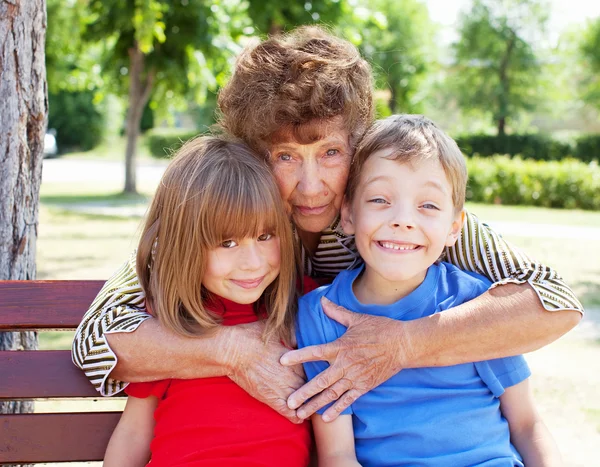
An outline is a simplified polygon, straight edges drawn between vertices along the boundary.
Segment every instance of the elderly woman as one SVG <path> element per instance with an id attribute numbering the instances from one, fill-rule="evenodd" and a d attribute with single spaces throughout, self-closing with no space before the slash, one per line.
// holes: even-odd
<path id="1" fill-rule="evenodd" d="M 80 325 L 73 344 L 73 359 L 103 396 L 115 394 L 131 382 L 173 378 L 184 379 L 227 375 L 245 390 L 293 421 L 304 419 L 331 401 L 337 400 L 324 416 L 332 419 L 357 398 L 404 368 L 451 365 L 530 352 L 552 341 L 571 329 L 581 318 L 582 306 L 554 270 L 533 261 L 510 245 L 473 215 L 468 213 L 461 237 L 455 246 L 446 251 L 446 259 L 461 268 L 485 275 L 497 286 L 476 299 L 447 312 L 408 322 L 352 313 L 333 304 L 324 304 L 327 314 L 347 326 L 347 333 L 330 344 L 289 352 L 277 342 L 261 342 L 261 324 L 219 328 L 216 332 L 196 338 L 182 338 L 168 331 L 146 312 L 144 295 L 135 272 L 135 255 L 104 285 Z M 352 237 L 343 233 L 338 219 L 354 148 L 373 118 L 372 76 L 370 68 L 352 45 L 315 27 L 303 27 L 284 37 L 273 37 L 246 49 L 237 60 L 233 75 L 217 100 L 224 130 L 242 139 L 270 163 L 296 232 L 305 272 L 316 278 L 330 278 L 341 271 L 361 264 Z M 306 385 L 300 363 L 311 360 L 328 360 L 330 368 Z"/>

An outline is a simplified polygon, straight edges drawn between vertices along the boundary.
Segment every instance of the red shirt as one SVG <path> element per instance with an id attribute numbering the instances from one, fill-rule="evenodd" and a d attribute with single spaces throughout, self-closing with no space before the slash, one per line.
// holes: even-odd
<path id="1" fill-rule="evenodd" d="M 131 383 L 126 390 L 127 394 L 141 399 L 154 394 L 160 401 L 154 414 L 155 422 L 154 437 L 151 443 L 152 459 L 148 465 L 152 467 L 181 466 L 223 467 L 232 466 L 269 466 L 304 467 L 308 465 L 311 440 L 308 422 L 298 425 L 292 423 L 269 407 L 255 399 L 226 376 L 188 380 L 166 380 L 150 383 Z M 225 299 L 220 299 L 224 306 L 222 310 L 215 309 L 224 316 L 222 324 L 227 326 L 255 322 L 257 318 L 252 305 L 241 305 Z"/>

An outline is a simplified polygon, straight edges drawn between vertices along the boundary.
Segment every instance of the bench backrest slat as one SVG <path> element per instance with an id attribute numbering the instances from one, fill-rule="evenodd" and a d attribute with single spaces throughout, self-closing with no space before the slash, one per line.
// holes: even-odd
<path id="1" fill-rule="evenodd" d="M 84 313 L 92 302 L 103 284 L 103 281 L 0 281 L 0 331 L 7 330 L 42 329 L 75 329 L 81 321 Z"/>
<path id="2" fill-rule="evenodd" d="M 103 459 L 107 443 L 120 417 L 121 412 L 98 412 L 92 413 L 30 414 L 0 415 L 0 427 L 4 427 L 0 444 L 0 463 L 22 463 L 80 461 L 97 461 Z"/>
<path id="3" fill-rule="evenodd" d="M 0 351 L 0 400 L 12 400 L 42 398 L 63 398 L 86 397 L 97 398 L 101 397 L 80 370 L 74 366 L 71 360 L 70 351 L 62 350 L 60 351 Z"/>

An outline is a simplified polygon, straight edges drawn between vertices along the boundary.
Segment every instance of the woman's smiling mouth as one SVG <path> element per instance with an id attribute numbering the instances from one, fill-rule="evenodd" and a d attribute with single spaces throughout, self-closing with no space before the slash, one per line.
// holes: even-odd
<path id="1" fill-rule="evenodd" d="M 330 203 L 320 206 L 313 207 L 305 206 L 297 206 L 299 205 L 294 206 L 295 210 L 297 211 L 304 216 L 319 215 L 323 213 L 327 210 L 330 205 Z"/>

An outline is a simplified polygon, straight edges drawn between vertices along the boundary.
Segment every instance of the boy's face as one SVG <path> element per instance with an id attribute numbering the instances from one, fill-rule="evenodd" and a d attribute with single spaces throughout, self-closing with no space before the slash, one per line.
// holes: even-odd
<path id="1" fill-rule="evenodd" d="M 452 200 L 452 187 L 439 161 L 427 160 L 414 165 L 386 159 L 393 151 L 386 149 L 372 154 L 363 166 L 357 191 L 351 204 L 344 202 L 342 210 L 342 224 L 347 234 L 354 234 L 358 250 L 367 265 L 364 276 L 374 286 L 388 287 L 394 283 L 407 281 L 415 283 L 415 287 L 422 282 L 428 269 L 439 257 L 445 247 L 453 245 L 460 234 L 464 217 L 464 211 L 456 212 Z"/>

